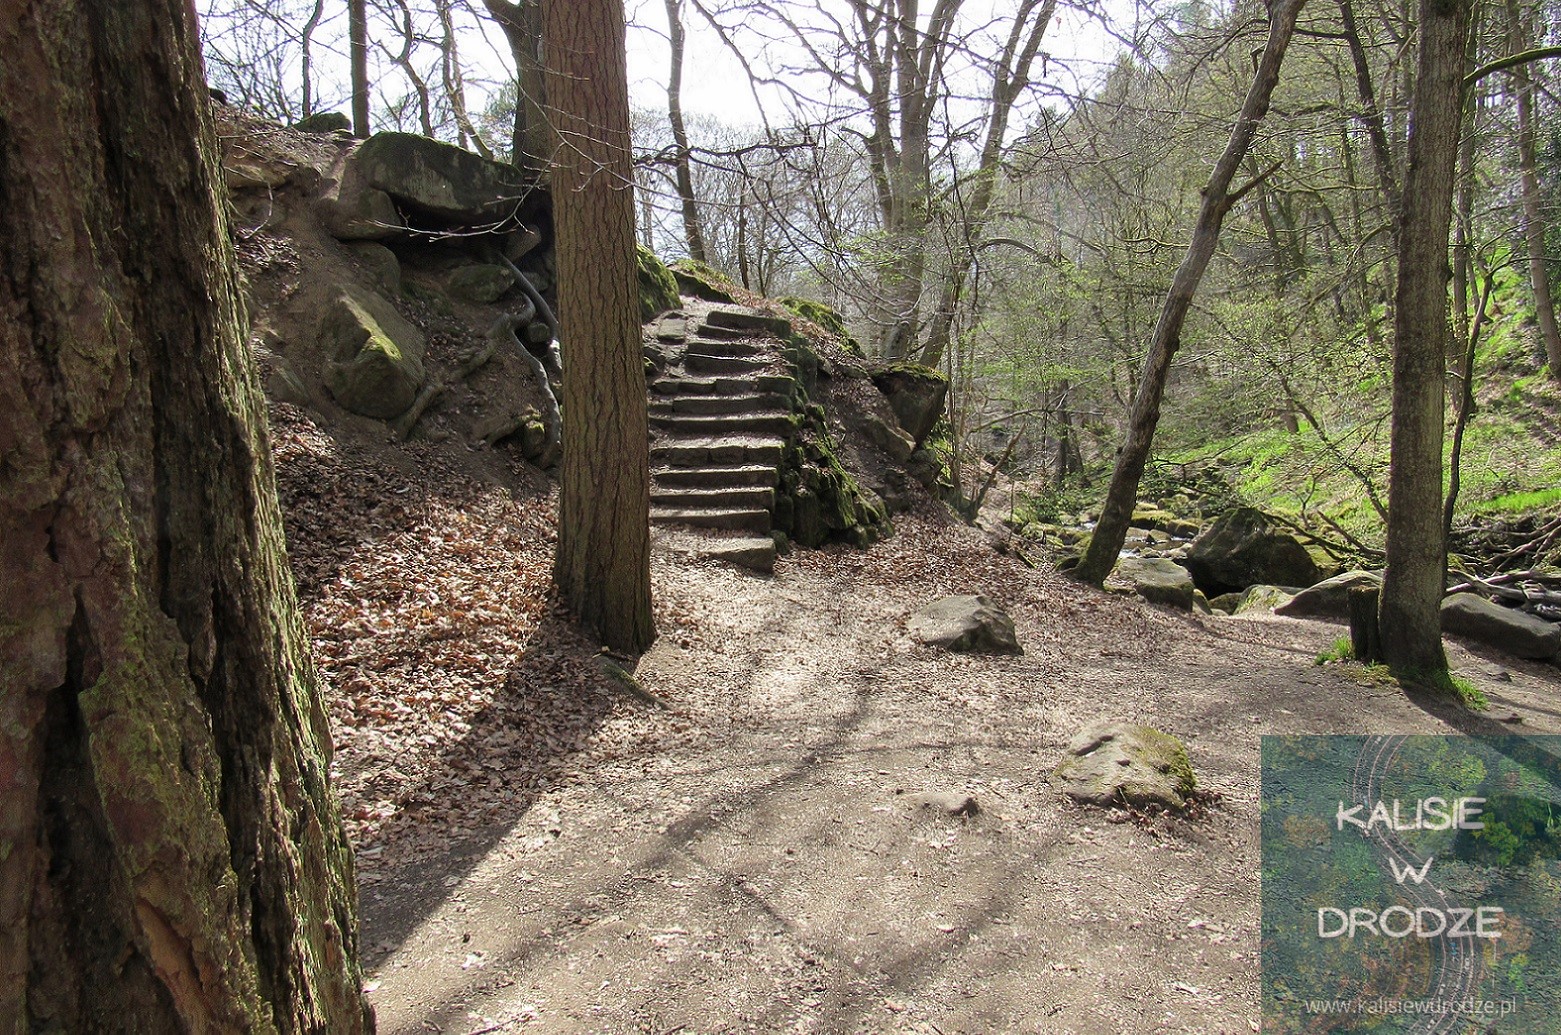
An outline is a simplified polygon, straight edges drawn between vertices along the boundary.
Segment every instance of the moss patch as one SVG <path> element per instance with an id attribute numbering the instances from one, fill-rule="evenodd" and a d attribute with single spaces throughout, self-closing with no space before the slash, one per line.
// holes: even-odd
<path id="1" fill-rule="evenodd" d="M 677 308 L 680 302 L 677 282 L 665 264 L 644 246 L 637 246 L 639 299 L 641 322 L 647 322 L 664 312 Z"/>
<path id="2" fill-rule="evenodd" d="M 780 304 L 790 312 L 815 324 L 837 339 L 846 350 L 859 358 L 865 358 L 864 350 L 858 341 L 851 335 L 843 317 L 836 309 L 823 303 L 792 296 L 780 299 Z"/>

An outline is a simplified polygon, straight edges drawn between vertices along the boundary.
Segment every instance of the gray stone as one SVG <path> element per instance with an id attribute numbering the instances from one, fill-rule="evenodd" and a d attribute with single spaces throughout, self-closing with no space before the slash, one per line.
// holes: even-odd
<path id="1" fill-rule="evenodd" d="M 485 159 L 455 146 L 415 134 L 386 132 L 375 134 L 359 146 L 348 159 L 344 182 L 355 180 L 383 192 L 409 208 L 440 219 L 468 224 L 495 223 L 513 216 L 518 203 L 528 188 L 517 168 Z"/>
<path id="2" fill-rule="evenodd" d="M 339 112 L 323 112 L 309 116 L 294 124 L 292 128 L 297 131 L 315 134 L 328 134 L 340 131 L 351 131 L 351 122 L 347 115 Z"/>
<path id="3" fill-rule="evenodd" d="M 1443 630 L 1495 648 L 1514 657 L 1537 660 L 1551 660 L 1561 653 L 1561 627 L 1529 614 L 1502 606 L 1474 593 L 1459 593 L 1445 599 L 1441 606 L 1441 626 Z"/>
<path id="4" fill-rule="evenodd" d="M 324 382 L 336 401 L 351 412 L 382 419 L 391 419 L 410 407 L 424 381 L 423 356 L 426 344 L 423 333 L 402 318 L 389 303 L 375 293 L 348 287 L 331 303 L 318 329 L 318 343 L 328 358 L 324 373 Z"/>
<path id="5" fill-rule="evenodd" d="M 1012 618 L 983 596 L 963 595 L 943 598 L 916 611 L 908 621 L 908 630 L 915 639 L 927 645 L 942 647 L 952 651 L 1005 654 L 1022 654 L 1024 649 L 1018 644 Z"/>
<path id="6" fill-rule="evenodd" d="M 494 265 L 475 263 L 462 266 L 453 271 L 446 280 L 446 290 L 453 298 L 479 304 L 492 304 L 514 287 L 515 279 L 512 273 L 506 268 Z"/>
<path id="7" fill-rule="evenodd" d="M 1123 557 L 1117 564 L 1116 573 L 1132 585 L 1133 589 L 1147 602 L 1189 611 L 1193 609 L 1195 588 L 1191 577 L 1185 568 L 1171 560 L 1139 557 Z"/>
<path id="8" fill-rule="evenodd" d="M 1220 516 L 1188 549 L 1184 562 L 1197 587 L 1214 596 L 1260 584 L 1309 586 L 1320 580 L 1321 574 L 1312 556 L 1296 537 L 1281 528 L 1272 518 L 1254 508 L 1238 507 Z"/>
<path id="9" fill-rule="evenodd" d="M 1072 741 L 1055 772 L 1066 794 L 1078 801 L 1099 805 L 1160 806 L 1175 809 L 1184 808 L 1197 783 L 1185 747 L 1178 738 L 1144 725 L 1100 723 L 1085 730 Z"/>
<path id="10" fill-rule="evenodd" d="M 385 192 L 359 184 L 350 185 L 342 184 L 319 201 L 319 213 L 322 224 L 331 235 L 341 241 L 378 240 L 396 237 L 406 233 L 406 227 L 392 199 Z"/>
<path id="11" fill-rule="evenodd" d="M 869 438 L 893 460 L 898 463 L 907 463 L 915 450 L 915 446 L 910 437 L 900 430 L 891 426 L 879 417 L 868 416 L 863 424 Z"/>
<path id="12" fill-rule="evenodd" d="M 960 792 L 926 792 L 907 796 L 907 801 L 914 809 L 949 817 L 970 818 L 980 814 L 981 808 L 975 798 Z"/>
<path id="13" fill-rule="evenodd" d="M 1229 615 L 1234 614 L 1237 608 L 1247 594 L 1243 592 L 1222 594 L 1209 600 L 1209 606 L 1215 611 Z"/>
<path id="14" fill-rule="evenodd" d="M 387 295 L 393 296 L 401 293 L 401 266 L 396 254 L 384 245 L 374 241 L 359 241 L 346 246 L 366 270 L 374 282 L 376 289 Z"/>
<path id="15" fill-rule="evenodd" d="M 1239 599 L 1233 609 L 1232 614 L 1237 615 L 1255 612 L 1270 612 L 1293 597 L 1296 591 L 1285 587 L 1266 585 L 1256 585 L 1239 594 Z"/>
<path id="16" fill-rule="evenodd" d="M 948 380 L 943 374 L 931 368 L 914 364 L 897 364 L 874 372 L 871 376 L 876 387 L 885 395 L 902 427 L 917 447 L 921 446 L 944 412 L 948 389 Z"/>
<path id="17" fill-rule="evenodd" d="M 1348 602 L 1350 590 L 1354 588 L 1380 588 L 1382 584 L 1382 575 L 1367 571 L 1351 571 L 1330 578 L 1304 589 L 1288 601 L 1274 607 L 1274 614 L 1296 617 L 1315 617 L 1348 618 L 1349 612 Z"/>

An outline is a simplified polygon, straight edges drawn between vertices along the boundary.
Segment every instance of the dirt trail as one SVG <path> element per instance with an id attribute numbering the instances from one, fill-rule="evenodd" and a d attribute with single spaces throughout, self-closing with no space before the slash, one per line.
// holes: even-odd
<path id="1" fill-rule="evenodd" d="M 1453 728 L 1388 689 L 1311 661 L 1341 630 L 1321 622 L 1175 615 L 1086 590 L 996 556 L 979 534 L 930 513 L 898 520 L 899 535 L 867 553 L 840 549 L 792 554 L 771 580 L 661 552 L 655 564 L 662 637 L 637 668 L 643 686 L 674 705 L 667 713 L 621 704 L 562 765 L 519 820 L 429 861 L 369 873 L 363 899 L 372 993 L 383 1032 L 875 1032 L 1232 1033 L 1258 1030 L 1258 738 L 1265 733 L 1449 732 Z M 1186 738 L 1202 786 L 1219 797 L 1202 819 L 1145 820 L 1067 805 L 1049 774 L 1070 735 L 1096 716 L 1145 721 Z M 913 608 L 948 592 L 985 592 L 1011 610 L 1028 653 L 1019 658 L 954 657 L 912 644 L 903 625 Z M 1493 698 L 1492 717 L 1518 712 L 1523 732 L 1557 732 L 1556 669 L 1477 657 L 1455 647 L 1454 662 Z M 910 798 L 928 790 L 972 794 L 983 812 L 969 821 L 917 809 Z"/>

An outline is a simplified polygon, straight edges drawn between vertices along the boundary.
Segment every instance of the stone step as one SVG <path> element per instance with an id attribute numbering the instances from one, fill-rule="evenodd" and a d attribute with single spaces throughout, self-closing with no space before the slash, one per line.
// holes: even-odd
<path id="1" fill-rule="evenodd" d="M 711 540 L 698 551 L 700 556 L 726 562 L 764 574 L 773 574 L 778 552 L 773 537 L 760 537 L 724 538 Z"/>
<path id="2" fill-rule="evenodd" d="M 754 372 L 768 368 L 773 364 L 769 358 L 750 358 L 706 356 L 691 353 L 685 356 L 684 367 L 688 372 L 724 375 L 735 375 Z"/>
<path id="3" fill-rule="evenodd" d="M 783 411 L 788 408 L 786 399 L 778 394 L 754 393 L 728 395 L 674 395 L 650 403 L 651 413 L 678 413 L 705 414 Z"/>
<path id="4" fill-rule="evenodd" d="M 714 306 L 705 315 L 701 324 L 707 327 L 736 330 L 782 337 L 788 337 L 792 330 L 791 322 L 785 318 L 772 316 L 751 308 L 736 306 Z"/>
<path id="5" fill-rule="evenodd" d="M 670 439 L 654 444 L 650 451 L 651 458 L 658 463 L 674 467 L 688 467 L 768 464 L 773 467 L 779 464 L 785 446 L 780 438 L 737 435 L 719 435 L 715 436 Z"/>
<path id="6" fill-rule="evenodd" d="M 796 386 L 796 381 L 794 377 L 788 374 L 761 374 L 755 380 L 758 392 L 775 393 L 788 396 L 793 392 Z"/>
<path id="7" fill-rule="evenodd" d="M 772 524 L 771 514 L 767 510 L 738 508 L 724 509 L 676 509 L 653 507 L 650 515 L 652 523 L 759 532 L 768 532 Z"/>
<path id="8" fill-rule="evenodd" d="M 686 354 L 703 356 L 748 358 L 760 355 L 767 351 L 764 346 L 745 340 L 715 340 L 696 337 L 688 339 Z"/>
<path id="9" fill-rule="evenodd" d="M 652 490 L 650 498 L 653 506 L 682 510 L 707 509 L 760 509 L 773 513 L 776 491 L 773 486 L 745 486 L 714 488 L 667 488 L 658 486 Z"/>
<path id="10" fill-rule="evenodd" d="M 747 433 L 763 435 L 784 435 L 790 430 L 791 424 L 788 415 L 781 413 L 727 413 L 705 414 L 675 413 L 661 414 L 650 415 L 650 424 L 671 434 L 682 436 L 704 436 L 733 433 Z"/>
<path id="11" fill-rule="evenodd" d="M 661 468 L 651 471 L 656 486 L 671 488 L 681 487 L 716 489 L 726 487 L 774 487 L 778 476 L 774 465 L 755 464 L 731 466 L 694 466 Z"/>

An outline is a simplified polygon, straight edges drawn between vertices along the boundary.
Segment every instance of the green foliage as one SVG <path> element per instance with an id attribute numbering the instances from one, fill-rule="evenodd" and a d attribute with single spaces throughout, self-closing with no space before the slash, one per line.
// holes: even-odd
<path id="1" fill-rule="evenodd" d="M 1319 666 L 1331 663 L 1354 660 L 1354 651 L 1351 639 L 1347 636 L 1335 639 L 1329 648 L 1317 654 L 1314 663 Z"/>

